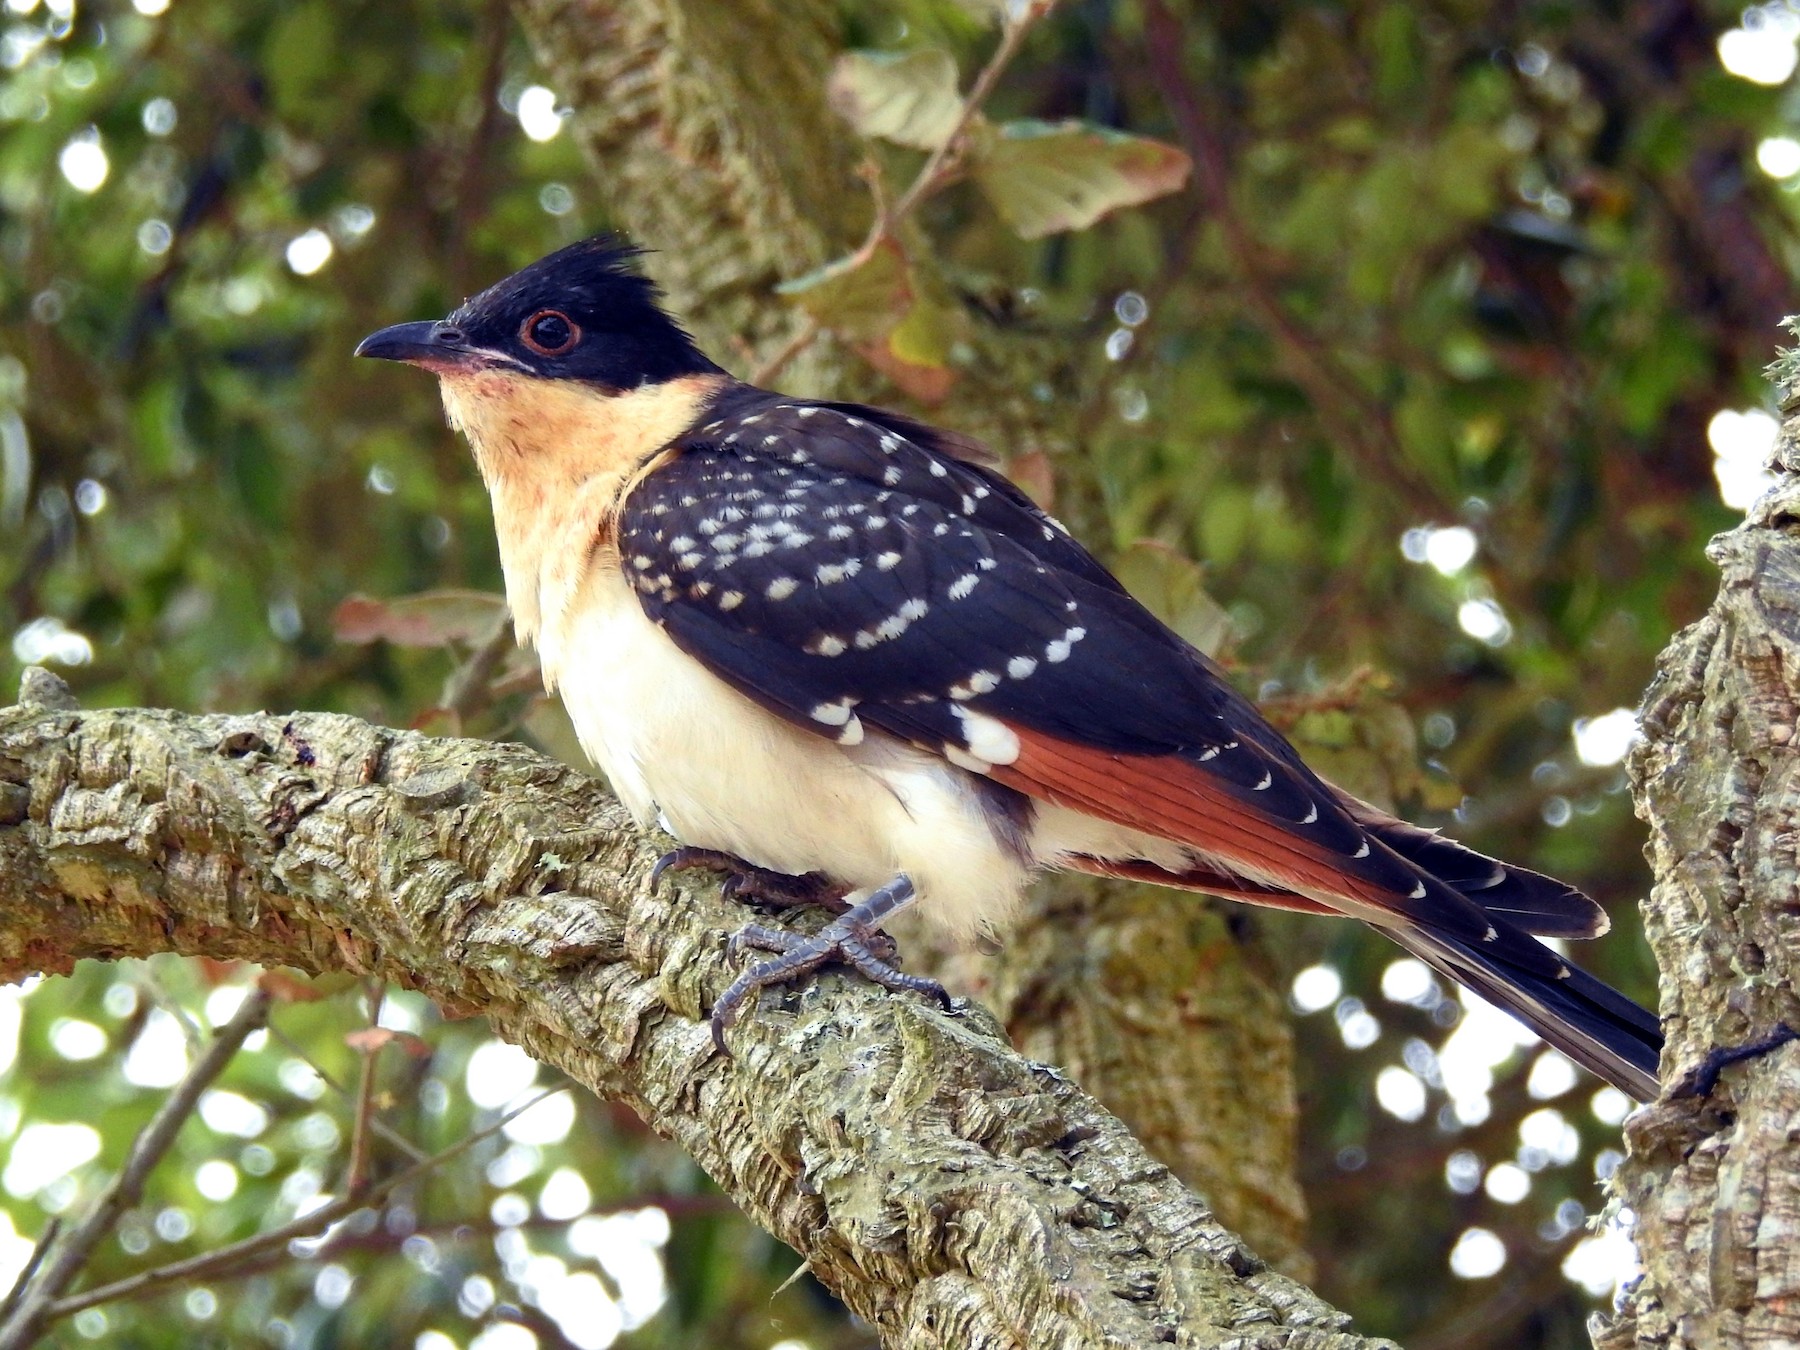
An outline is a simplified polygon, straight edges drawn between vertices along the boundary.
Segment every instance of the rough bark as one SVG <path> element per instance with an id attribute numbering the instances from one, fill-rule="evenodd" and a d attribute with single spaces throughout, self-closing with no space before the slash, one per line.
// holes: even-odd
<path id="1" fill-rule="evenodd" d="M 1666 652 L 1644 707 L 1645 738 L 1632 763 L 1639 813 L 1651 827 L 1648 852 L 1657 880 L 1645 908 L 1647 935 L 1664 974 L 1662 1011 L 1669 1038 L 1663 1099 L 1627 1122 L 1631 1158 L 1622 1171 L 1617 1193 L 1637 1214 L 1636 1236 L 1647 1272 L 1618 1319 L 1595 1337 L 1604 1350 L 1643 1347 L 1793 1346 L 1800 1343 L 1800 1043 L 1780 1044 L 1720 1071 L 1720 1052 L 1764 1043 L 1782 1026 L 1800 1030 L 1800 897 L 1794 803 L 1800 802 L 1800 763 L 1795 736 L 1800 709 L 1800 420 L 1789 417 L 1778 453 L 1778 485 L 1752 509 L 1744 525 L 1713 540 L 1708 552 L 1724 576 L 1711 613 L 1677 637 Z"/>
<path id="2" fill-rule="evenodd" d="M 1347 1320 L 1295 1282 L 1268 1269 L 1110 1115 L 1057 1071 L 1013 1053 L 990 1015 L 970 1004 L 951 1014 L 837 974 L 764 1008 L 733 1032 L 734 1059 L 715 1054 L 703 1014 L 731 976 L 723 939 L 743 918 L 705 887 L 673 897 L 651 895 L 646 876 L 656 853 L 596 781 L 518 746 L 423 738 L 332 715 L 202 717 L 143 710 L 91 712 L 33 705 L 0 710 L 0 979 L 161 950 L 377 976 L 423 992 L 453 1012 L 486 1014 L 497 1031 L 596 1092 L 626 1102 L 689 1152 L 753 1219 L 804 1254 L 817 1275 L 893 1347 L 1030 1350 L 1076 1346 L 1351 1347 L 1375 1344 L 1344 1329 Z"/>
<path id="3" fill-rule="evenodd" d="M 657 251 L 647 263 L 705 346 L 742 372 L 777 350 L 794 332 L 798 320 L 773 287 L 852 249 L 868 228 L 872 198 L 853 172 L 862 148 L 826 106 L 823 81 L 842 42 L 834 4 L 723 0 L 520 0 L 517 10 L 539 56 L 576 112 L 572 122 L 614 219 Z M 992 1001 L 1018 1045 L 1067 1069 L 1128 1122 L 1153 1153 L 1206 1196 L 1226 1222 L 1279 1268 L 1306 1278 L 1305 1207 L 1298 1180 L 1293 1044 L 1276 978 L 1247 926 L 1226 923 L 1217 905 L 1188 896 L 1069 879 L 1040 887 L 1031 912 L 998 952 L 985 955 L 934 953 L 932 968 Z M 1043 336 L 1000 330 L 971 310 L 967 330 L 973 350 L 947 403 L 932 417 L 1012 454 L 1029 448 L 1077 452 L 1080 401 L 1032 399 L 1063 354 Z M 782 376 L 783 385 L 814 395 L 891 398 L 870 371 L 829 340 L 810 347 Z"/>

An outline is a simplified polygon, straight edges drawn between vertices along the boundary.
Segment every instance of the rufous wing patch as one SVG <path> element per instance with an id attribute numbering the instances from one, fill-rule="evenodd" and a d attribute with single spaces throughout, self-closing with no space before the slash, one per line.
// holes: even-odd
<path id="1" fill-rule="evenodd" d="M 1335 855 L 1282 822 L 1273 821 L 1237 800 L 1202 769 L 1180 757 L 1119 754 L 1058 739 L 1044 733 L 1013 725 L 1021 750 L 1013 764 L 993 767 L 989 775 L 1016 790 L 1135 829 L 1179 842 L 1240 868 L 1272 892 L 1285 888 L 1306 895 L 1336 895 L 1380 909 L 1396 908 L 1392 892 L 1352 874 Z"/>

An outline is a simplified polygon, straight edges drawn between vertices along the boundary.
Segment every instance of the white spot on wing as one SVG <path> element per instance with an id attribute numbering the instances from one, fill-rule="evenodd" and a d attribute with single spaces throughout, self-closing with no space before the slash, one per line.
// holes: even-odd
<path id="1" fill-rule="evenodd" d="M 971 572 L 958 577 L 948 588 L 947 594 L 951 600 L 960 600 L 967 597 L 973 590 L 980 579 L 976 573 Z"/>
<path id="2" fill-rule="evenodd" d="M 1037 669 L 1038 661 L 1034 658 L 1020 656 L 1013 658 L 1007 664 L 1007 675 L 1012 679 L 1021 680 L 1029 677 Z"/>
<path id="3" fill-rule="evenodd" d="M 798 589 L 798 583 L 793 577 L 781 576 L 770 582 L 765 589 L 765 593 L 770 600 L 780 601 L 786 599 Z"/>
<path id="4" fill-rule="evenodd" d="M 721 594 L 718 602 L 719 608 L 723 611 L 729 611 L 736 608 L 743 601 L 744 597 L 742 593 L 732 589 Z"/>
<path id="5" fill-rule="evenodd" d="M 1352 857 L 1359 859 L 1367 857 L 1371 853 L 1370 844 L 1365 837 Z"/>
<path id="6" fill-rule="evenodd" d="M 902 555 L 896 551 L 887 551 L 878 555 L 875 559 L 875 564 L 880 571 L 889 571 L 901 561 Z"/>
<path id="7" fill-rule="evenodd" d="M 1074 644 L 1086 636 L 1086 630 L 1081 627 L 1072 627 L 1066 631 L 1063 637 L 1047 644 L 1045 651 L 1046 660 L 1052 663 L 1058 663 L 1067 659 Z"/>
<path id="8" fill-rule="evenodd" d="M 1021 747 L 1018 737 L 1011 729 L 997 719 L 963 707 L 953 709 L 962 725 L 964 738 L 971 753 L 989 764 L 1012 764 L 1018 759 Z"/>
<path id="9" fill-rule="evenodd" d="M 845 726 L 852 717 L 849 699 L 841 699 L 834 702 L 822 703 L 814 706 L 808 714 L 812 719 L 826 725 Z"/>

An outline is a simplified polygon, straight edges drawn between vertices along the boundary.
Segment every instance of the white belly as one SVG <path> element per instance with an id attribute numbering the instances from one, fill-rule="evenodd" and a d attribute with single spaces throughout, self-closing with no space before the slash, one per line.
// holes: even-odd
<path id="1" fill-rule="evenodd" d="M 538 636 L 547 679 L 559 691 L 585 749 L 607 775 L 619 797 L 643 825 L 662 817 L 684 843 L 727 851 L 756 864 L 789 873 L 819 870 L 859 890 L 879 886 L 903 871 L 913 879 L 925 917 L 952 935 L 965 938 L 986 926 L 1002 926 L 1018 906 L 1028 869 L 997 840 L 965 770 L 874 732 L 858 747 L 846 748 L 777 718 L 712 675 L 650 622 L 616 570 L 595 569 L 565 623 L 551 624 Z"/>

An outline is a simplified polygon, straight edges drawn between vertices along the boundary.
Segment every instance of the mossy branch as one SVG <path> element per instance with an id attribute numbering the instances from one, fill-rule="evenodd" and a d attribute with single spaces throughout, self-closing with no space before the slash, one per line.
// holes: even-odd
<path id="1" fill-rule="evenodd" d="M 764 1008 L 733 1031 L 734 1059 L 714 1053 L 703 1014 L 731 977 L 724 937 L 744 919 L 709 887 L 656 896 L 646 882 L 656 852 L 598 782 L 519 746 L 419 737 L 332 715 L 218 717 L 143 710 L 88 712 L 38 703 L 0 710 L 0 978 L 70 969 L 76 961 L 178 952 L 376 976 L 425 993 L 452 1014 L 486 1014 L 498 1032 L 599 1094 L 631 1104 L 653 1128 L 679 1142 L 753 1219 L 803 1254 L 816 1274 L 895 1347 L 1366 1346 L 1337 1311 L 1257 1259 L 1107 1112 L 1054 1070 L 1013 1053 L 985 1010 L 967 1005 L 952 1015 L 837 974 Z"/>

